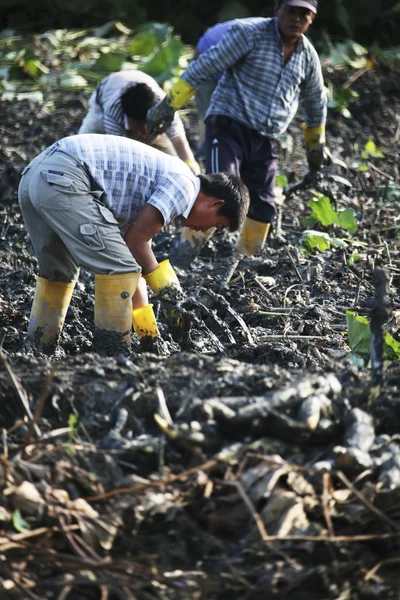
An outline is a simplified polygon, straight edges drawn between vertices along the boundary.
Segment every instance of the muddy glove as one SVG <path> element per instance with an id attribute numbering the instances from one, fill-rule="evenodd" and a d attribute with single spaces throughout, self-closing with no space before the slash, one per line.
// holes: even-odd
<path id="1" fill-rule="evenodd" d="M 197 162 L 196 160 L 191 160 L 189 159 L 184 161 L 186 165 L 190 168 L 194 175 L 198 176 L 201 172 L 200 166 Z"/>
<path id="2" fill-rule="evenodd" d="M 177 295 L 181 294 L 182 290 L 178 279 L 168 259 L 166 259 L 160 263 L 157 269 L 150 273 L 144 276 L 147 283 L 154 293 L 163 297 L 166 299 L 173 298 Z"/>
<path id="3" fill-rule="evenodd" d="M 169 91 L 162 101 L 148 110 L 146 119 L 148 132 L 153 135 L 157 135 L 166 131 L 171 124 L 174 117 L 174 112 L 184 106 L 194 94 L 196 92 L 180 77 L 177 82 Z"/>
<path id="4" fill-rule="evenodd" d="M 309 129 L 305 124 L 302 125 L 307 151 L 307 160 L 310 171 L 314 172 L 320 170 L 324 164 L 325 160 L 325 126 L 323 125 Z"/>

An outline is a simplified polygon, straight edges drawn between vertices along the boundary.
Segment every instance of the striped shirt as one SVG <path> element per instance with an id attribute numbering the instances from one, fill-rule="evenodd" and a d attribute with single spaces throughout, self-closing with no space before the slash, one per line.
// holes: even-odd
<path id="1" fill-rule="evenodd" d="M 103 120 L 104 130 L 106 134 L 125 136 L 127 135 L 128 125 L 126 116 L 123 111 L 121 103 L 121 97 L 129 88 L 139 83 L 145 83 L 154 93 L 158 103 L 165 97 L 165 93 L 153 78 L 145 73 L 137 70 L 127 70 L 114 73 L 104 78 L 100 83 L 96 89 L 96 102 L 101 108 L 103 112 Z M 176 113 L 173 121 L 166 133 L 170 139 L 185 135 L 184 128 L 178 113 Z"/>
<path id="2" fill-rule="evenodd" d="M 99 134 L 80 134 L 64 138 L 57 143 L 60 150 L 63 150 L 85 164 L 95 182 L 105 193 L 104 201 L 122 227 L 132 224 L 145 204 L 150 204 L 160 211 L 166 225 L 178 216 L 187 217 L 196 199 L 200 189 L 200 180 L 194 175 L 186 164 L 177 157 L 173 157 L 140 142 L 123 137 Z"/>
<path id="3" fill-rule="evenodd" d="M 324 124 L 326 120 L 326 95 L 320 62 L 316 51 L 305 35 L 300 39 L 290 60 L 284 66 L 283 49 L 277 18 L 267 19 L 254 23 L 244 19 L 238 19 L 225 33 L 218 44 L 213 46 L 192 63 L 181 77 L 194 89 L 205 80 L 217 77 L 219 73 L 225 72 L 213 94 L 207 115 L 227 115 L 264 136 L 275 138 L 284 133 L 295 115 L 300 101 L 307 126 L 311 128 Z"/>

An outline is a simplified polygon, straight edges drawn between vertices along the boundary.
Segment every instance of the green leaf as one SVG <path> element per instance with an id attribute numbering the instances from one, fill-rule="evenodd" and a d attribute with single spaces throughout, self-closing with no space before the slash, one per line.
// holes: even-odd
<path id="1" fill-rule="evenodd" d="M 348 231 L 352 235 L 356 234 L 357 228 L 357 224 L 355 218 L 355 213 L 352 208 L 348 208 L 343 210 L 338 211 L 338 218 L 340 227 Z"/>
<path id="2" fill-rule="evenodd" d="M 284 189 L 288 184 L 288 179 L 285 175 L 279 174 L 278 174 L 275 179 L 275 183 L 278 187 L 279 186 Z"/>
<path id="3" fill-rule="evenodd" d="M 154 77 L 159 84 L 171 78 L 175 74 L 174 71 L 179 65 L 179 60 L 184 50 L 183 42 L 178 37 L 173 37 L 162 45 L 162 47 L 151 56 L 148 60 L 143 62 L 140 67 L 142 71 Z"/>
<path id="4" fill-rule="evenodd" d="M 393 358 L 400 359 L 400 342 L 394 339 L 392 335 L 388 332 L 385 332 L 384 337 L 384 341 L 385 345 L 384 350 L 384 354 L 387 358 L 391 359 Z"/>
<path id="5" fill-rule="evenodd" d="M 23 518 L 19 509 L 15 509 L 12 514 L 12 522 L 14 527 L 17 532 L 23 533 L 27 532 L 31 530 L 31 528 L 30 524 L 26 522 Z"/>
<path id="6" fill-rule="evenodd" d="M 363 260 L 363 255 L 362 255 L 357 251 L 353 251 L 348 260 L 347 261 L 349 265 L 353 265 L 357 262 L 359 262 Z"/>
<path id="7" fill-rule="evenodd" d="M 349 346 L 356 355 L 361 356 L 368 360 L 370 354 L 370 329 L 369 320 L 365 317 L 359 316 L 353 311 L 348 310 L 346 313 L 348 333 L 348 338 Z M 388 360 L 400 359 L 400 344 L 389 332 L 385 331 L 383 335 L 384 339 L 384 358 Z"/>
<path id="8" fill-rule="evenodd" d="M 375 142 L 371 139 L 369 139 L 366 144 L 365 143 L 364 149 L 361 153 L 361 158 L 366 159 L 371 158 L 369 157 L 377 158 L 381 158 L 384 156 L 382 152 L 377 149 Z"/>
<path id="9" fill-rule="evenodd" d="M 312 209 L 312 217 L 325 226 L 332 224 L 339 224 L 339 220 L 337 214 L 332 207 L 329 197 L 325 196 L 321 198 L 316 200 L 314 199 L 308 202 L 308 206 Z"/>
<path id="10" fill-rule="evenodd" d="M 149 56 L 153 53 L 154 49 L 157 45 L 157 38 L 155 32 L 151 31 L 149 32 L 143 32 L 138 34 L 133 38 L 129 47 L 129 51 L 131 56 L 138 57 L 145 57 Z"/>
<path id="11" fill-rule="evenodd" d="M 120 70 L 123 62 L 124 62 L 124 55 L 109 52 L 105 53 L 102 53 L 96 62 L 94 66 L 95 70 L 101 70 L 110 73 L 115 72 Z"/>
<path id="12" fill-rule="evenodd" d="M 330 243 L 330 237 L 328 234 L 321 232 L 317 232 L 312 230 L 308 230 L 303 232 L 302 237 L 302 242 L 311 249 L 316 249 L 322 252 L 330 249 L 331 244 Z"/>
<path id="13" fill-rule="evenodd" d="M 346 311 L 347 326 L 348 332 L 348 342 L 351 349 L 355 354 L 368 358 L 370 354 L 370 328 L 368 319 L 357 315 L 354 311 Z"/>

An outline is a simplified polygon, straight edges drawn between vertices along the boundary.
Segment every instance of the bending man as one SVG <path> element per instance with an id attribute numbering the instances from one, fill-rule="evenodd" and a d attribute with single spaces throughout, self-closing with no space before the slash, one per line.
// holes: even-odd
<path id="1" fill-rule="evenodd" d="M 127 137 L 147 144 L 172 155 L 176 155 L 188 165 L 196 175 L 201 171 L 195 159 L 186 137 L 184 126 L 177 112 L 165 134 L 151 135 L 147 132 L 146 117 L 148 110 L 159 102 L 165 97 L 165 93 L 152 77 L 138 70 L 126 70 L 111 74 L 101 81 L 89 99 L 87 114 L 84 118 L 78 133 L 102 133 Z"/>
<path id="2" fill-rule="evenodd" d="M 36 157 L 23 171 L 19 189 L 19 200 L 23 216 L 39 265 L 39 272 L 27 335 L 46 351 L 53 349 L 57 342 L 81 265 L 95 273 L 95 329 L 116 332 L 129 345 L 132 325 L 132 308 L 137 309 L 147 305 L 146 281 L 155 293 L 179 286 L 178 280 L 168 261 L 158 264 L 151 247 L 152 239 L 165 225 L 178 217 L 184 226 L 199 231 L 206 231 L 211 227 L 237 229 L 243 224 L 249 205 L 248 190 L 237 177 L 225 174 L 195 176 L 182 161 L 136 141 L 118 136 L 83 134 L 62 139 Z"/>

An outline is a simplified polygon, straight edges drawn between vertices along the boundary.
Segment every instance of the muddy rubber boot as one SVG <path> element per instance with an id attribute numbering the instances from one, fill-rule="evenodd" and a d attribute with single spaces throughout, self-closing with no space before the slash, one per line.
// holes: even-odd
<path id="1" fill-rule="evenodd" d="M 195 258 L 199 255 L 201 251 L 215 231 L 215 228 L 211 228 L 205 232 L 201 231 L 197 232 L 188 228 L 184 228 L 179 235 L 175 237 L 170 248 L 169 257 L 172 264 L 180 268 L 187 269 Z"/>
<path id="2" fill-rule="evenodd" d="M 140 273 L 126 273 L 122 274 L 105 275 L 95 274 L 95 304 L 94 308 L 95 328 L 95 345 L 98 350 L 103 349 L 107 354 L 110 353 L 118 352 L 118 346 L 123 344 L 129 348 L 131 341 L 132 319 L 132 298 L 137 288 L 140 276 Z M 104 348 L 100 347 L 104 344 Z"/>
<path id="3" fill-rule="evenodd" d="M 153 338 L 159 337 L 159 333 L 153 309 L 153 305 L 151 303 L 145 306 L 135 309 L 133 309 L 132 314 L 133 328 L 136 335 L 139 339 L 146 337 Z"/>
<path id="4" fill-rule="evenodd" d="M 59 339 L 76 282 L 69 283 L 57 281 L 53 281 L 37 276 L 35 293 L 31 311 L 30 319 L 28 329 L 28 339 L 32 340 L 37 347 L 48 353 L 53 352 L 58 343 Z"/>
<path id="5" fill-rule="evenodd" d="M 241 231 L 239 239 L 237 243 L 236 251 L 236 255 L 252 256 L 264 248 L 270 227 L 270 223 L 266 223 L 246 218 L 245 222 Z"/>

